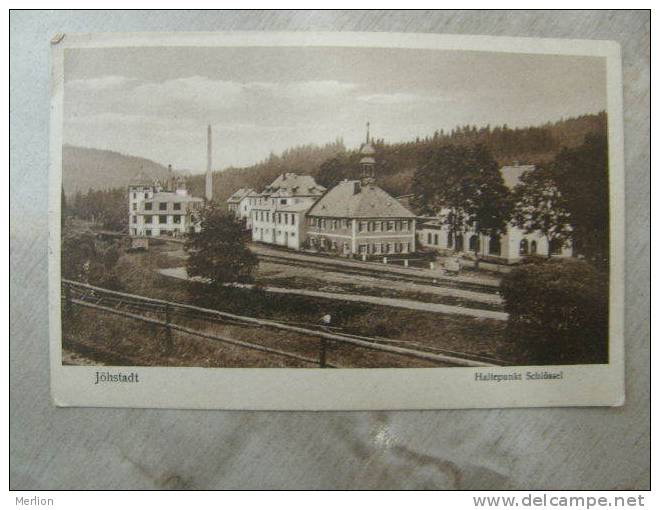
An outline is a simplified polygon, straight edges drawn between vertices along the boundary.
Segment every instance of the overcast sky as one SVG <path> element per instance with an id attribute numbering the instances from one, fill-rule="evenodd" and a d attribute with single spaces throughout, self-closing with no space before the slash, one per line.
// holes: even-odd
<path id="1" fill-rule="evenodd" d="M 65 144 L 113 150 L 198 172 L 206 169 L 206 124 L 212 124 L 214 132 L 213 168 L 249 165 L 292 146 L 310 143 L 323 144 L 342 137 L 348 147 L 357 147 L 364 137 L 365 123 L 370 120 L 373 135 L 389 142 L 409 140 L 463 124 L 527 126 L 606 109 L 605 59 L 596 57 L 545 56 L 428 50 L 344 48 L 115 48 L 66 50 L 65 57 Z"/>

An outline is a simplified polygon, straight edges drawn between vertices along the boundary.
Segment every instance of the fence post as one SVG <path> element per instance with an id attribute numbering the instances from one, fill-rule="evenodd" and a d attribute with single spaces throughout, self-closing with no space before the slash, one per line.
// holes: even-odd
<path id="1" fill-rule="evenodd" d="M 407 267 L 405 268 L 409 267 L 409 264 L 408 259 L 404 259 L 404 267 Z"/>
<path id="2" fill-rule="evenodd" d="M 172 332 L 170 326 L 170 307 L 169 303 L 165 303 L 165 312 L 166 332 L 165 330 L 166 336 L 166 352 L 171 353 L 173 345 L 172 338 Z"/>
<path id="3" fill-rule="evenodd" d="M 326 350 L 327 344 L 326 346 L 327 340 L 323 337 L 320 338 L 320 343 L 319 362 L 320 368 L 326 368 Z"/>

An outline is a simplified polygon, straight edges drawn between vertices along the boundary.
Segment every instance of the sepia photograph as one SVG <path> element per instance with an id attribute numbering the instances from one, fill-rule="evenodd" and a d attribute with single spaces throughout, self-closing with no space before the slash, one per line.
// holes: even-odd
<path id="1" fill-rule="evenodd" d="M 148 369 L 212 369 L 227 381 L 242 369 L 421 369 L 451 378 L 449 368 L 471 369 L 465 380 L 514 395 L 511 405 L 534 404 L 534 400 L 515 399 L 515 391 L 533 392 L 528 383 L 547 386 L 557 404 L 570 397 L 571 368 L 599 367 L 617 380 L 603 399 L 614 404 L 622 399 L 622 329 L 611 329 L 620 319 L 622 290 L 613 284 L 622 274 L 618 234 L 613 227 L 614 199 L 623 168 L 614 168 L 612 150 L 620 151 L 620 92 L 611 45 L 600 51 L 560 51 L 552 43 L 440 38 L 433 44 L 390 44 L 345 35 L 340 44 L 329 40 L 268 35 L 216 41 L 163 34 L 163 45 L 137 35 L 113 38 L 65 35 L 54 43 L 54 140 L 51 196 L 60 202 L 50 220 L 57 223 L 51 297 L 55 296 L 54 371 L 86 366 L 86 386 L 123 389 L 143 385 Z M 428 377 L 419 371 L 378 370 L 379 378 Z M 371 370 L 323 371 L 345 379 Z M 468 399 L 465 406 L 489 404 Z M 301 370 L 304 378 L 320 372 Z"/>

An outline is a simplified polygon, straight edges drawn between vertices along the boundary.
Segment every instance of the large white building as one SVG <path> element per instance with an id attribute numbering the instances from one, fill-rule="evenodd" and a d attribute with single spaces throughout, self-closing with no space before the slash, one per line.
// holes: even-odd
<path id="1" fill-rule="evenodd" d="M 182 178 L 171 178 L 166 187 L 157 182 L 151 182 L 139 175 L 128 187 L 129 225 L 129 232 L 131 236 L 138 237 L 171 236 L 176 237 L 191 232 L 199 231 L 199 224 L 196 217 L 196 213 L 201 207 L 204 199 L 190 196 Z"/>
<path id="2" fill-rule="evenodd" d="M 136 176 L 128 187 L 128 208 L 129 234 L 133 237 L 180 236 L 187 233 L 197 232 L 201 230 L 198 213 L 204 205 L 204 201 L 211 201 L 213 196 L 212 187 L 213 182 L 212 173 L 212 129 L 210 124 L 207 128 L 207 165 L 205 177 L 205 199 L 190 195 L 183 178 L 174 176 L 171 165 L 168 166 L 169 173 L 167 181 L 163 186 L 158 180 L 153 181 L 148 179 L 141 173 Z"/>
<path id="3" fill-rule="evenodd" d="M 311 176 L 303 176 L 292 173 L 286 173 L 279 176 L 256 198 L 254 203 L 250 202 L 252 234 L 252 239 L 255 241 L 278 245 L 298 250 L 302 248 L 306 236 L 305 231 L 305 214 L 324 193 L 326 188 L 317 184 Z"/>
<path id="4" fill-rule="evenodd" d="M 344 256 L 377 257 L 385 255 L 408 254 L 415 251 L 415 215 L 376 184 L 376 170 L 375 150 L 372 145 L 367 130 L 367 138 L 360 150 L 362 175 L 359 180 L 344 180 L 329 190 L 317 184 L 312 177 L 288 173 L 280 175 L 272 184 L 266 187 L 256 205 L 252 205 L 252 240 L 299 250 L 304 248 Z"/>
<path id="5" fill-rule="evenodd" d="M 474 254 L 476 249 L 482 259 L 508 263 L 515 263 L 529 255 L 555 256 L 568 257 L 572 256 L 572 248 L 570 244 L 560 245 L 550 245 L 547 239 L 538 232 L 528 233 L 512 224 L 508 224 L 506 234 L 496 237 L 491 237 L 484 235 L 478 235 L 472 230 L 453 234 L 440 218 L 435 219 L 428 219 L 420 224 L 417 235 L 419 244 L 423 247 L 436 250 L 441 253 L 459 253 Z M 522 174 L 535 169 L 534 165 L 515 165 L 502 167 L 500 171 L 506 186 L 512 189 L 517 185 Z"/>

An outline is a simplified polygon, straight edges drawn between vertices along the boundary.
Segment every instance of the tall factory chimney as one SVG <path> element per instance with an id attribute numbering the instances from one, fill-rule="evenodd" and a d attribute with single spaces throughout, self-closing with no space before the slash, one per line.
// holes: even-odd
<path id="1" fill-rule="evenodd" d="M 212 159 L 212 130 L 211 125 L 208 125 L 207 132 L 207 167 L 205 179 L 205 197 L 208 202 L 212 200 Z"/>

